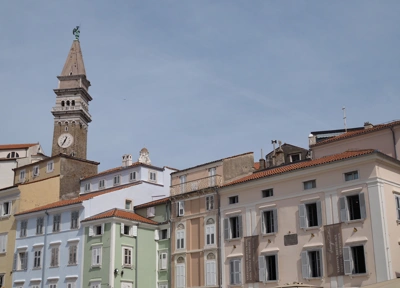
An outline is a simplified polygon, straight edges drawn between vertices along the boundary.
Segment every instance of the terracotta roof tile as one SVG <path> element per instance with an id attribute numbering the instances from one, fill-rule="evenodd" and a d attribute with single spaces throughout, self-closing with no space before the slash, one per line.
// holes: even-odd
<path id="1" fill-rule="evenodd" d="M 14 214 L 16 215 L 20 215 L 47 210 L 75 204 L 82 203 L 82 202 L 104 194 L 109 193 L 116 191 L 133 186 L 137 185 L 141 182 L 137 183 L 134 183 L 126 185 L 123 185 L 111 188 L 98 191 L 89 193 L 83 194 L 78 197 L 73 199 L 63 200 L 51 203 L 38 207 L 18 213 Z"/>
<path id="2" fill-rule="evenodd" d="M 160 223 L 151 220 L 139 215 L 131 211 L 122 210 L 120 209 L 114 208 L 112 209 L 98 214 L 85 219 L 80 222 L 86 222 L 95 220 L 108 218 L 115 217 L 129 220 L 136 221 L 144 223 L 156 225 Z"/>
<path id="3" fill-rule="evenodd" d="M 347 151 L 346 152 L 338 154 L 327 156 L 317 159 L 306 161 L 299 162 L 292 164 L 281 166 L 274 168 L 260 171 L 247 176 L 236 180 L 226 184 L 222 186 L 225 187 L 249 181 L 263 178 L 301 169 L 312 167 L 352 158 L 372 153 L 377 150 L 370 149 L 365 150 Z"/>
<path id="4" fill-rule="evenodd" d="M 167 197 L 160 199 L 145 203 L 138 205 L 133 208 L 138 209 L 150 207 L 154 207 L 153 206 L 162 204 L 167 203 L 170 201 L 170 197 Z"/>
<path id="5" fill-rule="evenodd" d="M 40 144 L 38 143 L 30 143 L 26 144 L 10 144 L 0 145 L 0 150 L 18 149 L 24 149 Z"/>
<path id="6" fill-rule="evenodd" d="M 349 138 L 371 133 L 395 126 L 400 125 L 400 121 L 395 121 L 385 124 L 380 124 L 368 129 L 364 129 L 352 131 L 347 132 L 331 138 L 325 140 L 312 145 L 310 145 L 310 147 L 314 147 L 330 143 Z"/>

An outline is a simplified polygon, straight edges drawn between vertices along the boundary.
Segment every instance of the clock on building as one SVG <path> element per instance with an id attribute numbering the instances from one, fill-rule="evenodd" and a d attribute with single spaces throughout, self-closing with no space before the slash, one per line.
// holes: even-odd
<path id="1" fill-rule="evenodd" d="M 66 148 L 70 146 L 73 142 L 73 137 L 72 135 L 68 133 L 63 133 L 65 134 L 61 134 L 58 139 L 58 145 L 62 148 Z"/>

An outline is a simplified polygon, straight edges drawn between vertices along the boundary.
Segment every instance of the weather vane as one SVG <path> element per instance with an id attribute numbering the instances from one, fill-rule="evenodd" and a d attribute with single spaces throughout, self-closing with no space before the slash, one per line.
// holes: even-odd
<path id="1" fill-rule="evenodd" d="M 79 41 L 80 32 L 79 27 L 80 29 L 80 26 L 76 26 L 73 30 L 73 34 L 75 37 L 75 39 Z"/>

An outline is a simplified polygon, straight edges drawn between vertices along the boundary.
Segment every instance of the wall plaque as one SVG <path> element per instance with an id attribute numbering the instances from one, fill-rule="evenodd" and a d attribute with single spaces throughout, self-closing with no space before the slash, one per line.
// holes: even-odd
<path id="1" fill-rule="evenodd" d="M 254 235 L 256 236 L 244 237 L 244 250 L 245 272 L 245 283 L 253 283 L 258 282 L 258 252 L 257 252 L 259 244 L 259 235 Z"/>
<path id="2" fill-rule="evenodd" d="M 298 243 L 298 235 L 296 234 L 291 234 L 287 235 L 284 235 L 284 245 L 286 246 L 297 245 Z"/>
<path id="3" fill-rule="evenodd" d="M 325 247 L 326 247 L 325 251 L 326 255 L 325 255 L 327 271 L 328 277 L 332 277 L 344 275 L 343 250 L 343 244 L 341 228 L 341 222 L 336 224 L 328 225 L 324 226 L 324 233 Z"/>

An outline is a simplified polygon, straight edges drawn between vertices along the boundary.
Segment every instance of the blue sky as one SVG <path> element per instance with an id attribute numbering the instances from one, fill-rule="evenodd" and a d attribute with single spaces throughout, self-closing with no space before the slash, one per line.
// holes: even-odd
<path id="1" fill-rule="evenodd" d="M 89 91 L 93 99 L 89 107 L 93 120 L 89 128 L 88 159 L 101 162 L 100 171 L 120 165 L 122 154 L 130 153 L 136 159 L 141 148 L 147 146 L 154 165 L 182 168 L 249 151 L 255 151 L 255 159 L 259 160 L 261 147 L 266 152 L 271 150 L 271 140 L 275 139 L 307 148 L 309 131 L 343 128 L 342 106 L 346 106 L 348 127 L 362 126 L 365 120 L 375 124 L 399 119 L 400 95 L 400 32 L 399 28 L 400 1 L 298 1 L 153 1 L 42 1 L 31 1 L 9 1 L 1 3 L 0 16 L 1 47 L 0 66 L 1 102 L 0 107 L 0 143 L 40 142 L 47 154 L 51 154 L 53 117 L 50 112 L 55 103 L 56 76 L 60 74 L 73 39 L 72 30 L 76 25 L 81 25 L 81 42 L 88 80 L 93 84 Z"/>

